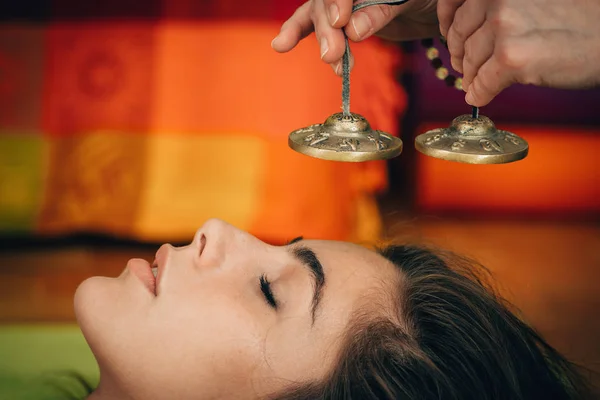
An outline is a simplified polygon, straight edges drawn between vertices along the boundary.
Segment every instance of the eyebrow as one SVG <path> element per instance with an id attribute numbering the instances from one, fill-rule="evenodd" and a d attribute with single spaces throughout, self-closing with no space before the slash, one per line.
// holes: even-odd
<path id="1" fill-rule="evenodd" d="M 322 265 L 313 250 L 305 246 L 299 245 L 289 249 L 290 254 L 309 269 L 314 280 L 314 289 L 311 309 L 312 321 L 314 326 L 316 312 L 320 303 L 322 296 L 322 290 L 325 283 L 325 274 Z M 302 236 L 289 241 L 288 245 L 294 244 L 303 240 Z"/>

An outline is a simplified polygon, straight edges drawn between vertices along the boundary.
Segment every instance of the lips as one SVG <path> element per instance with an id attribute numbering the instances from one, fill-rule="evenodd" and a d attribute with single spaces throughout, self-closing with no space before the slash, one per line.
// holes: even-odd
<path id="1" fill-rule="evenodd" d="M 153 295 L 156 295 L 156 279 L 152 271 L 150 264 L 146 261 L 142 259 L 131 259 L 127 264 L 128 270 L 140 280 Z"/>

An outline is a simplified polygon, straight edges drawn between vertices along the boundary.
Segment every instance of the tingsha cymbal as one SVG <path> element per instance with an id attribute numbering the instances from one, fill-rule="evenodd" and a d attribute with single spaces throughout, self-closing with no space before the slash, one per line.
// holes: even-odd
<path id="1" fill-rule="evenodd" d="M 497 164 L 508 163 L 520 160 L 527 156 L 529 147 L 526 141 L 513 133 L 497 129 L 492 121 L 486 116 L 463 115 L 454 119 L 450 128 L 436 129 L 418 136 L 415 140 L 415 146 L 417 150 L 426 155 L 445 160 L 471 164 Z"/>
<path id="2" fill-rule="evenodd" d="M 363 116 L 353 113 L 337 113 L 332 115 L 322 124 L 316 124 L 292 132 L 289 136 L 288 144 L 294 151 L 313 157 L 326 160 L 349 162 L 360 162 L 376 160 L 385 160 L 398 156 L 402 151 L 403 145 L 400 139 L 382 131 L 373 130 L 368 122 Z"/>

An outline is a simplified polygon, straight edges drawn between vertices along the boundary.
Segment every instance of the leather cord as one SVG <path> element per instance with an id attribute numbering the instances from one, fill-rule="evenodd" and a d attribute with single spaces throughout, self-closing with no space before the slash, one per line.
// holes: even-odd
<path id="1" fill-rule="evenodd" d="M 344 31 L 345 41 L 345 50 L 342 61 L 342 102 L 343 116 L 350 116 L 350 73 L 349 68 L 350 52 L 349 41 Z M 366 0 L 359 3 L 353 4 L 352 13 L 367 7 L 375 5 L 402 5 L 410 0 L 385 1 L 375 0 Z"/>

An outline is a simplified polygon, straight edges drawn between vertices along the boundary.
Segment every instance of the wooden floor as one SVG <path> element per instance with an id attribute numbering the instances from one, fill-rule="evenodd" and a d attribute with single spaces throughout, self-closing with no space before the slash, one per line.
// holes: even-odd
<path id="1" fill-rule="evenodd" d="M 443 218 L 406 217 L 393 213 L 385 215 L 388 237 L 399 240 L 408 239 L 436 245 L 473 257 L 491 269 L 506 296 L 521 309 L 526 319 L 535 327 L 556 347 L 573 360 L 595 370 L 600 370 L 600 225 L 589 223 L 529 222 L 507 221 L 458 220 Z M 73 321 L 72 296 L 78 284 L 88 276 L 97 275 L 117 276 L 131 256 L 153 259 L 155 248 L 132 246 L 78 246 L 70 246 L 5 249 L 0 251 L 0 323 Z"/>

